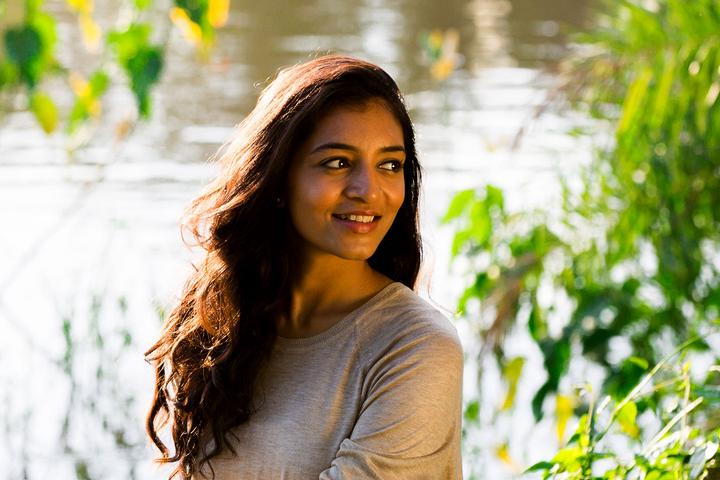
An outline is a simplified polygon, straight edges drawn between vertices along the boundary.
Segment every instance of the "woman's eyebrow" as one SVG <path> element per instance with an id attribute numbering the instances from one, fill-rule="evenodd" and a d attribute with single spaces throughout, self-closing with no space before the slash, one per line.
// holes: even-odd
<path id="1" fill-rule="evenodd" d="M 353 152 L 357 152 L 360 150 L 358 148 L 351 145 L 337 142 L 331 142 L 322 144 L 314 148 L 310 153 L 313 154 L 320 151 L 325 150 L 333 149 L 348 150 Z M 405 153 L 404 147 L 400 145 L 393 145 L 389 146 L 383 147 L 378 150 L 379 153 L 400 152 Z"/>

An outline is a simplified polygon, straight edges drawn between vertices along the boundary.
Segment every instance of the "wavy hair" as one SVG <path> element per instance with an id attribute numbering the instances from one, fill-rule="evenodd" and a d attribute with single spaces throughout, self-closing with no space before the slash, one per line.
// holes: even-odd
<path id="1" fill-rule="evenodd" d="M 253 111 L 239 124 L 233 139 L 216 153 L 221 169 L 219 176 L 188 207 L 182 225 L 205 254 L 187 280 L 179 302 L 167 318 L 160 337 L 145 354 L 156 373 L 155 391 L 146 421 L 147 434 L 161 452 L 158 463 L 178 463 L 169 478 L 187 479 L 226 448 L 235 453 L 228 439 L 232 429 L 247 421 L 254 411 L 253 400 L 256 381 L 277 336 L 276 320 L 290 314 L 290 288 L 299 273 L 295 252 L 300 241 L 286 208 L 279 207 L 285 197 L 288 172 L 294 153 L 320 120 L 332 107 L 362 105 L 372 100 L 381 100 L 402 126 L 406 155 L 404 174 L 406 196 L 390 229 L 368 261 L 372 268 L 414 289 L 422 257 L 417 210 L 421 172 L 416 153 L 413 128 L 401 94 L 394 80 L 377 65 L 349 57 L 330 54 L 281 71 L 263 91 Z M 158 436 L 170 422 L 174 454 Z"/>

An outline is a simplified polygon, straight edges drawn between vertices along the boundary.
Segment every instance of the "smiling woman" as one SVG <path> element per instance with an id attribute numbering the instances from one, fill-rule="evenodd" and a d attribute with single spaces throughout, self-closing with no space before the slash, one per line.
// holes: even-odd
<path id="1" fill-rule="evenodd" d="M 412 125 L 396 83 L 378 66 L 349 57 L 327 56 L 284 70 L 263 92 L 255 109 L 241 124 L 234 139 L 218 153 L 224 170 L 189 209 L 186 224 L 205 253 L 159 338 L 146 355 L 156 368 L 156 391 L 147 422 L 148 434 L 162 454 L 159 463 L 178 463 L 171 477 L 231 479 L 461 478 L 460 440 L 463 351 L 452 323 L 413 292 L 421 261 L 417 211 L 420 175 Z M 169 421 L 175 452 L 171 455 L 158 434 Z"/>
<path id="2" fill-rule="evenodd" d="M 292 221 L 299 234 L 305 241 L 306 253 L 314 256 L 334 256 L 349 260 L 365 260 L 371 257 L 390 228 L 404 199 L 405 188 L 403 174 L 404 144 L 402 127 L 385 105 L 378 100 L 365 105 L 349 107 L 344 106 L 336 107 L 319 121 L 310 137 L 299 149 L 290 168 L 288 187 L 288 205 Z"/>

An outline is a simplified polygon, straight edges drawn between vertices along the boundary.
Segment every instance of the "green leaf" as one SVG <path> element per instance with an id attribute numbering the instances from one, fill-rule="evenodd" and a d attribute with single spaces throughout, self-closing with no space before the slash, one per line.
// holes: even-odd
<path id="1" fill-rule="evenodd" d="M 17 67 L 13 63 L 5 61 L 0 60 L 0 89 L 8 85 L 14 85 L 18 83 L 19 77 L 19 72 Z"/>
<path id="2" fill-rule="evenodd" d="M 570 446 L 559 450 L 553 458 L 553 462 L 557 463 L 563 466 L 564 469 L 570 472 L 578 471 L 581 467 L 580 462 L 584 454 L 584 452 L 582 448 L 575 446 Z"/>
<path id="3" fill-rule="evenodd" d="M 137 99 L 140 116 L 144 118 L 148 118 L 150 113 L 149 93 L 151 86 L 155 84 L 159 79 L 162 68 L 163 62 L 162 52 L 158 48 L 148 47 L 137 52 L 137 55 L 130 59 L 126 65 L 131 81 L 131 87 Z"/>
<path id="4" fill-rule="evenodd" d="M 104 94 L 107 89 L 109 85 L 109 78 L 107 74 L 102 70 L 98 70 L 90 77 L 89 82 L 91 93 L 94 98 L 97 98 Z"/>
<path id="5" fill-rule="evenodd" d="M 524 473 L 527 473 L 537 471 L 548 470 L 552 468 L 555 464 L 547 461 L 541 461 L 539 462 L 534 464 L 525 470 Z"/>
<path id="6" fill-rule="evenodd" d="M 622 430 L 635 439 L 639 434 L 639 430 L 636 424 L 637 411 L 637 406 L 633 401 L 629 401 L 617 412 L 617 420 Z"/>
<path id="7" fill-rule="evenodd" d="M 495 283 L 489 279 L 487 272 L 479 272 L 476 276 L 474 284 L 468 287 L 461 296 L 458 302 L 458 310 L 461 314 L 465 314 L 467 301 L 472 298 L 476 298 L 482 302 L 492 289 Z"/>
<path id="8" fill-rule="evenodd" d="M 58 123 L 58 110 L 51 98 L 46 94 L 42 92 L 34 92 L 30 99 L 30 107 L 32 112 L 46 134 L 52 133 L 56 130 Z"/>
<path id="9" fill-rule="evenodd" d="M 551 390 L 551 388 L 547 380 L 536 393 L 533 398 L 531 404 L 532 409 L 534 417 L 536 422 L 539 422 L 543 417 L 543 407 L 544 401 L 546 397 Z"/>
<path id="10" fill-rule="evenodd" d="M 56 22 L 54 18 L 48 14 L 40 12 L 35 15 L 29 23 L 36 31 L 40 35 L 42 46 L 42 51 L 47 60 L 50 60 L 53 50 L 57 42 Z"/>
<path id="11" fill-rule="evenodd" d="M 485 201 L 489 207 L 496 206 L 500 211 L 504 211 L 504 201 L 503 194 L 502 190 L 492 185 L 486 185 L 486 197 Z"/>
<path id="12" fill-rule="evenodd" d="M 151 30 L 150 25 L 142 23 L 132 23 L 125 31 L 112 31 L 108 33 L 107 42 L 109 43 L 118 59 L 119 63 L 124 66 L 137 54 L 139 50 L 147 46 L 149 42 Z"/>
<path id="13" fill-rule="evenodd" d="M 5 48 L 8 59 L 18 66 L 22 78 L 29 88 L 34 88 L 37 82 L 39 75 L 38 62 L 42 53 L 42 40 L 38 31 L 33 27 L 29 25 L 22 26 L 8 29 L 5 33 L 4 38 Z"/>
<path id="14" fill-rule="evenodd" d="M 632 356 L 628 358 L 628 361 L 638 366 L 644 370 L 648 370 L 649 364 L 647 360 L 639 357 Z"/>
<path id="15" fill-rule="evenodd" d="M 629 89 L 622 110 L 622 115 L 618 124 L 617 130 L 618 134 L 622 134 L 636 121 L 636 117 L 647 92 L 648 86 L 653 74 L 652 70 L 646 68 L 637 75 Z"/>
<path id="16" fill-rule="evenodd" d="M 463 190 L 455 194 L 445 215 L 440 222 L 446 223 L 453 219 L 458 217 L 464 213 L 470 204 L 475 198 L 475 189 L 466 189 L 468 190 Z"/>
<path id="17" fill-rule="evenodd" d="M 537 342 L 546 337 L 547 335 L 547 324 L 544 318 L 544 315 L 535 298 L 533 298 L 532 307 L 528 320 L 528 329 L 533 339 Z"/>
<path id="18" fill-rule="evenodd" d="M 474 401 L 469 402 L 465 409 L 464 416 L 465 421 L 474 422 L 478 421 L 479 415 L 479 402 L 476 400 L 472 400 Z"/>
<path id="19" fill-rule="evenodd" d="M 175 0 L 175 4 L 176 6 L 185 10 L 189 18 L 194 22 L 202 26 L 206 24 L 206 20 L 208 7 L 208 0 Z"/>
<path id="20" fill-rule="evenodd" d="M 464 229 L 456 232 L 456 234 L 454 235 L 451 247 L 451 255 L 454 257 L 458 255 L 471 238 L 471 233 L 468 229 Z"/>
<path id="21" fill-rule="evenodd" d="M 470 211 L 470 224 L 468 228 L 471 234 L 471 237 L 476 241 L 479 246 L 485 248 L 492 232 L 492 220 L 486 202 L 478 202 L 473 204 Z"/>

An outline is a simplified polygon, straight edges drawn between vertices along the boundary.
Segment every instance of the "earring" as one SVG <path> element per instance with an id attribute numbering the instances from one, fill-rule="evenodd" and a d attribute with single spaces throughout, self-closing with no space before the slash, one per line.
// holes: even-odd
<path id="1" fill-rule="evenodd" d="M 282 199 L 278 196 L 277 198 L 276 196 L 276 206 L 277 208 L 281 208 L 284 207 L 284 203 Z"/>

